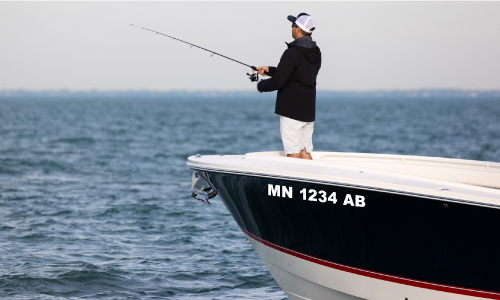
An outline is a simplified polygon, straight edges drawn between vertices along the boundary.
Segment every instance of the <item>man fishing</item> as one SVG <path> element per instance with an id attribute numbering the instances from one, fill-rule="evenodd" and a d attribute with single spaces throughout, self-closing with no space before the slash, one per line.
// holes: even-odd
<path id="1" fill-rule="evenodd" d="M 257 83 L 258 92 L 268 92 L 278 90 L 276 101 L 275 113 L 280 115 L 280 131 L 285 153 L 289 157 L 313 160 L 311 154 L 313 149 L 312 138 L 314 127 L 316 99 L 316 78 L 321 66 L 321 53 L 311 36 L 316 27 L 314 19 L 306 13 L 301 13 L 296 17 L 289 15 L 288 19 L 292 24 L 292 32 L 293 42 L 287 44 L 288 48 L 283 54 L 277 67 L 260 66 L 257 70 L 259 74 L 265 76 L 265 72 L 269 73 L 272 77 Z"/>

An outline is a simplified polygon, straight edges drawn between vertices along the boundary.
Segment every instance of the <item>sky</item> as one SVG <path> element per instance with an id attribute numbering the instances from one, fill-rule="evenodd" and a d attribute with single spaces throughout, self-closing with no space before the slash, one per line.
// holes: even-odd
<path id="1" fill-rule="evenodd" d="M 18 89 L 35 90 L 59 89 L 86 90 L 251 90 L 256 88 L 245 75 L 250 70 L 246 67 L 162 36 L 130 26 L 132 24 L 156 30 L 215 51 L 250 65 L 263 66 L 276 66 L 286 46 L 284 42 L 291 42 L 291 23 L 285 18 L 305 11 L 315 19 L 317 27 L 313 35 L 322 53 L 322 66 L 317 79 L 317 88 L 323 90 L 466 89 L 500 90 L 500 2 L 303 2 L 115 2 L 0 2 L 0 90 Z"/>

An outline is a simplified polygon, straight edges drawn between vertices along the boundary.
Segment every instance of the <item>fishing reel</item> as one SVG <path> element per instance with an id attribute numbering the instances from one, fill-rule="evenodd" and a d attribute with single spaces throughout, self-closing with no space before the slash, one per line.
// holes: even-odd
<path id="1" fill-rule="evenodd" d="M 248 77 L 249 78 L 251 82 L 255 82 L 260 80 L 259 79 L 258 72 L 257 73 L 253 73 L 251 74 L 247 73 Z"/>

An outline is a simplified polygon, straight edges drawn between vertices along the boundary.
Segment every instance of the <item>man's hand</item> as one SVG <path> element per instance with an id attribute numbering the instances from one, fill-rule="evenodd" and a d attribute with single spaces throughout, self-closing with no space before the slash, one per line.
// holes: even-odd
<path id="1" fill-rule="evenodd" d="M 264 76 L 268 76 L 264 74 L 264 72 L 268 72 L 269 71 L 269 67 L 267 66 L 262 66 L 257 68 L 258 74 Z"/>
<path id="2" fill-rule="evenodd" d="M 258 84 L 260 83 L 257 83 L 257 91 L 258 89 Z M 259 91 L 259 93 L 262 93 L 262 91 Z"/>

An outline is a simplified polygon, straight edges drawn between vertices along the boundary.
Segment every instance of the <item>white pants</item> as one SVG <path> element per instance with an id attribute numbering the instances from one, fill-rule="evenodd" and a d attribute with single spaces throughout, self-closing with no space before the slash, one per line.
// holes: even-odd
<path id="1" fill-rule="evenodd" d="M 280 116 L 280 131 L 284 148 L 285 155 L 299 153 L 304 149 L 307 153 L 311 153 L 313 151 L 312 136 L 314 129 L 314 122 L 303 122 L 292 119 L 282 116 Z"/>

